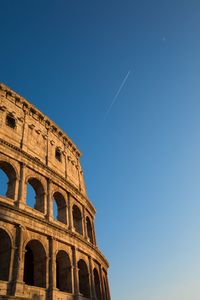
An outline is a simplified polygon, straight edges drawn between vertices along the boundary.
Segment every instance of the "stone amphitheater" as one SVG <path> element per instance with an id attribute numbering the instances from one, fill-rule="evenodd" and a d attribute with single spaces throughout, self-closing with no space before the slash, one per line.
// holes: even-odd
<path id="1" fill-rule="evenodd" d="M 0 299 L 28 299 L 43 300 L 47 299 L 64 300 L 110 300 L 109 286 L 107 272 L 109 266 L 107 260 L 100 251 L 96 243 L 95 229 L 94 225 L 95 209 L 87 195 L 80 160 L 81 153 L 67 135 L 51 120 L 29 102 L 4 84 L 0 84 L 0 172 L 5 175 L 8 180 L 5 194 L 0 196 Z M 33 205 L 29 204 L 29 194 L 34 196 Z"/>

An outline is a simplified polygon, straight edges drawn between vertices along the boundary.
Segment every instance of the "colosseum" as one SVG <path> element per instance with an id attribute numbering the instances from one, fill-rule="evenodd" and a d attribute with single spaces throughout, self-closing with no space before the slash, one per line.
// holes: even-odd
<path id="1" fill-rule="evenodd" d="M 45 299 L 62 300 L 110 300 L 109 286 L 107 274 L 108 262 L 99 249 L 96 243 L 95 229 L 94 225 L 95 209 L 87 195 L 80 160 L 81 153 L 72 141 L 59 127 L 32 104 L 3 84 L 0 84 L 0 164 L 1 174 L 6 177 L 8 182 L 5 186 L 5 193 L 0 196 L 0 299 L 28 299 L 41 300 Z"/>

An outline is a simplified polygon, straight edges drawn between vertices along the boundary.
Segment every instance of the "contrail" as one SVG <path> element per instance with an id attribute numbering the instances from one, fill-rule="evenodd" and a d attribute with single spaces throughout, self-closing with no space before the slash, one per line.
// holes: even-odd
<path id="1" fill-rule="evenodd" d="M 122 82 L 112 101 L 105 115 L 106 116 L 111 110 L 119 95 L 129 76 L 130 74 L 130 70 L 129 70 Z"/>

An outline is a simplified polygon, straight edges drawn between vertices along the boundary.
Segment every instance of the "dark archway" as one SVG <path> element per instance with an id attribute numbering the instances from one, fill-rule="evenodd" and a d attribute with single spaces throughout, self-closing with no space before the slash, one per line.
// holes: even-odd
<path id="1" fill-rule="evenodd" d="M 44 189 L 42 184 L 38 179 L 34 178 L 29 178 L 27 185 L 26 202 L 27 205 L 43 213 L 44 213 Z"/>
<path id="2" fill-rule="evenodd" d="M 96 298 L 97 300 L 101 300 L 102 299 L 101 296 L 100 281 L 98 272 L 96 268 L 93 270 L 94 281 L 95 287 Z"/>
<path id="3" fill-rule="evenodd" d="M 25 266 L 26 272 L 24 272 L 24 282 L 29 285 L 34 286 L 34 256 L 32 251 L 30 247 L 28 246 L 27 245 L 25 252 L 26 250 L 25 255 Z"/>
<path id="4" fill-rule="evenodd" d="M 6 162 L 2 161 L 0 161 L 1 178 L 0 179 L 0 190 L 2 195 L 12 199 L 14 199 L 15 195 L 16 181 L 16 174 L 15 170 L 12 165 Z"/>
<path id="5" fill-rule="evenodd" d="M 75 231 L 81 234 L 83 234 L 82 225 L 82 215 L 80 209 L 77 207 L 79 206 L 73 205 L 72 214 L 73 212 L 73 223 Z"/>
<path id="6" fill-rule="evenodd" d="M 67 224 L 67 208 L 66 201 L 62 194 L 58 192 L 55 192 L 53 196 L 53 200 L 55 205 L 56 203 L 56 207 L 54 204 L 54 218 L 61 222 L 65 224 Z"/>
<path id="7" fill-rule="evenodd" d="M 7 281 L 9 280 L 10 260 L 11 258 L 11 241 L 9 236 L 5 230 L 1 229 L 0 230 L 0 280 Z"/>
<path id="8" fill-rule="evenodd" d="M 88 269 L 86 264 L 84 260 L 80 259 L 78 263 L 79 275 L 79 293 L 83 295 L 84 297 L 89 298 L 90 298 L 90 291 L 89 276 Z"/>
<path id="9" fill-rule="evenodd" d="M 91 223 L 89 217 L 86 217 L 86 222 L 87 232 L 87 236 L 90 242 L 93 243 L 93 232 Z"/>
<path id="10" fill-rule="evenodd" d="M 70 293 L 72 292 L 72 284 L 71 265 L 70 260 L 68 255 L 65 251 L 61 250 L 60 250 L 57 255 L 56 258 L 56 288 L 62 291 Z"/>
<path id="11" fill-rule="evenodd" d="M 30 240 L 32 241 L 29 241 L 25 248 L 24 269 L 24 280 L 25 284 L 33 286 L 44 287 L 45 289 L 46 285 L 46 254 L 43 246 L 39 241 L 35 240 Z"/>

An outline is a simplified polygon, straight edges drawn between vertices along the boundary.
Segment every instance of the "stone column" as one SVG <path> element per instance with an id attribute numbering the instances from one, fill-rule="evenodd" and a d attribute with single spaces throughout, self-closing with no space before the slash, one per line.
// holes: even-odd
<path id="1" fill-rule="evenodd" d="M 16 176 L 15 187 L 14 196 L 14 200 L 16 203 L 17 205 L 18 199 L 19 189 L 20 177 L 18 176 Z"/>
<path id="2" fill-rule="evenodd" d="M 75 246 L 73 246 L 72 249 L 72 261 L 73 265 L 72 269 L 73 273 L 73 284 L 72 288 L 74 296 L 75 296 L 75 300 L 77 299 L 78 300 L 79 296 L 79 283 L 78 268 L 77 264 L 76 251 L 77 251 Z"/>
<path id="3" fill-rule="evenodd" d="M 20 147 L 23 151 L 24 149 L 24 142 L 25 138 L 26 124 L 26 117 L 28 109 L 25 105 L 23 108 L 24 114 L 22 131 L 22 135 L 20 145 Z"/>
<path id="4" fill-rule="evenodd" d="M 102 299 L 105 300 L 105 291 L 103 279 L 102 270 L 101 264 L 99 267 L 100 281 L 101 291 Z"/>
<path id="5" fill-rule="evenodd" d="M 24 281 L 23 283 L 24 259 L 24 254 L 25 252 L 23 248 L 22 250 L 23 242 L 23 230 L 21 225 L 16 225 L 15 247 L 15 249 L 13 261 L 12 277 L 11 290 L 11 294 L 14 295 L 19 295 L 23 293 L 23 289 Z"/>
<path id="6" fill-rule="evenodd" d="M 47 215 L 47 203 L 48 201 L 47 194 L 45 191 L 43 195 L 44 207 L 44 215 Z"/>
<path id="7" fill-rule="evenodd" d="M 106 287 L 107 299 L 110 300 L 111 300 L 109 287 L 108 280 L 108 276 L 106 272 Z"/>
<path id="8" fill-rule="evenodd" d="M 65 164 L 65 178 L 67 181 L 67 174 L 68 176 L 67 172 L 68 174 L 67 169 L 67 155 L 66 151 L 63 151 L 64 160 Z"/>
<path id="9" fill-rule="evenodd" d="M 23 282 L 24 264 L 24 259 L 25 249 L 23 249 L 23 230 L 21 225 L 20 224 L 17 228 L 18 242 L 17 249 L 18 247 L 18 261 L 17 280 L 21 282 Z"/>
<path id="10" fill-rule="evenodd" d="M 48 273 L 49 277 L 48 279 L 49 287 L 48 285 L 49 291 L 49 299 L 51 299 L 53 300 L 54 296 L 53 293 L 55 289 L 56 291 L 56 264 L 55 247 L 55 240 L 51 236 L 48 238 L 49 242 L 49 256 Z"/>
<path id="11" fill-rule="evenodd" d="M 73 228 L 73 222 L 72 207 L 71 195 L 72 194 L 68 193 L 68 226 L 69 230 L 72 230 Z"/>
<path id="12" fill-rule="evenodd" d="M 25 207 L 26 203 L 26 195 L 25 184 L 26 186 L 25 181 L 25 174 L 26 164 L 23 162 L 21 162 L 20 165 L 20 176 L 19 187 L 18 198 L 17 205 L 18 207 L 23 209 Z"/>
<path id="13" fill-rule="evenodd" d="M 92 219 L 92 231 L 93 237 L 94 245 L 96 245 L 96 235 L 94 223 L 94 219 Z"/>
<path id="14" fill-rule="evenodd" d="M 101 299 L 104 300 L 103 297 L 103 287 L 102 278 L 101 269 L 101 265 L 98 265 L 98 269 L 99 273 L 98 271 L 99 277 L 100 289 Z"/>
<path id="15" fill-rule="evenodd" d="M 93 262 L 91 256 L 88 256 L 89 262 L 89 271 L 90 285 L 90 289 L 91 299 L 96 299 L 95 285 L 94 283 L 93 268 Z"/>
<path id="16" fill-rule="evenodd" d="M 80 167 L 79 158 L 77 158 L 77 170 L 78 174 L 79 188 L 80 193 L 81 191 L 81 186 L 80 173 Z"/>
<path id="17" fill-rule="evenodd" d="M 47 219 L 50 221 L 52 221 L 53 217 L 53 207 L 52 192 L 52 183 L 51 179 L 48 178 L 47 181 Z"/>
<path id="18" fill-rule="evenodd" d="M 56 288 L 56 265 L 55 248 L 55 239 L 54 241 L 53 237 L 49 237 L 49 287 L 52 288 Z"/>
<path id="19" fill-rule="evenodd" d="M 82 222 L 83 232 L 83 236 L 87 241 L 87 230 L 86 225 L 85 212 L 85 208 L 84 205 L 82 210 L 83 212 Z"/>
<path id="20" fill-rule="evenodd" d="M 49 157 L 49 126 L 46 122 L 45 126 L 47 131 L 46 134 L 47 132 L 46 137 L 46 164 L 48 167 Z"/>

